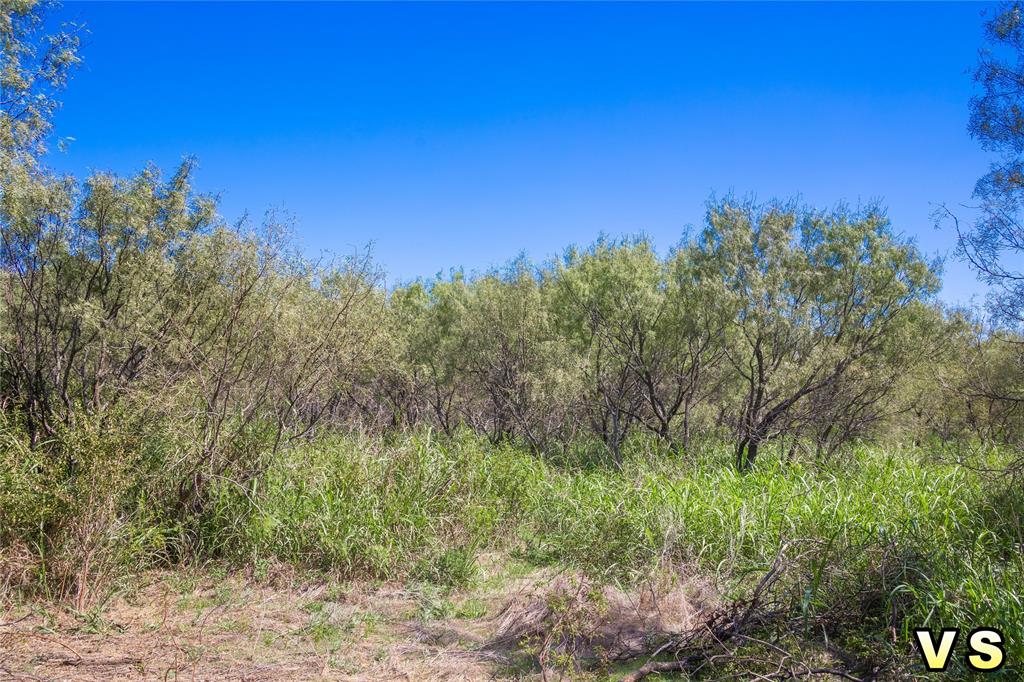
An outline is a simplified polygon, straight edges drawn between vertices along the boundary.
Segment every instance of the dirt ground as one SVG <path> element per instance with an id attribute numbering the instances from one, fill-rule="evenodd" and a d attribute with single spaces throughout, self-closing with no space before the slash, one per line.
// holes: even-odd
<path id="1" fill-rule="evenodd" d="M 84 614 L 40 606 L 15 608 L 0 616 L 0 679 L 24 680 L 283 680 L 334 679 L 338 680 L 485 679 L 504 676 L 496 656 L 478 650 L 486 629 L 486 606 L 471 598 L 465 600 L 383 586 L 289 586 L 253 584 L 238 578 L 192 580 L 178 575 L 153 575 L 137 590 L 117 598 L 100 611 Z"/>
<path id="2" fill-rule="evenodd" d="M 565 619 L 549 606 L 568 602 L 551 597 L 556 592 L 578 598 L 572 618 L 590 617 L 603 642 L 586 642 L 588 648 L 634 647 L 648 630 L 688 627 L 700 612 L 701 600 L 676 591 L 654 606 L 643 594 L 635 598 L 606 590 L 580 602 L 581 584 L 563 575 L 528 572 L 506 564 L 469 590 L 448 592 L 430 586 L 376 585 L 298 579 L 288 574 L 256 581 L 215 571 L 151 573 L 141 577 L 104 604 L 83 612 L 51 604 L 23 604 L 0 609 L 0 680 L 453 680 L 542 679 L 535 644 L 553 641 L 545 631 Z"/>

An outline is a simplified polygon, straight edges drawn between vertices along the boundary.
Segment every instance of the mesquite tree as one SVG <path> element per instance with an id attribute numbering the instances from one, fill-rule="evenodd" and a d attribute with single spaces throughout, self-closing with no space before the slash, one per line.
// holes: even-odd
<path id="1" fill-rule="evenodd" d="M 812 395 L 830 392 L 843 396 L 839 389 L 855 368 L 882 352 L 908 306 L 937 290 L 937 277 L 911 244 L 901 241 L 892 231 L 889 222 L 877 211 L 812 213 L 784 204 L 758 205 L 726 201 L 710 206 L 706 227 L 695 246 L 697 266 L 703 269 L 705 285 L 717 288 L 718 298 L 735 319 L 728 357 L 745 386 L 737 431 L 736 465 L 745 470 L 754 463 L 762 444 L 795 426 L 799 407 Z"/>
<path id="2" fill-rule="evenodd" d="M 1024 225 L 1021 221 L 1021 203 L 1024 198 L 1024 83 L 1024 8 L 1018 1 L 1003 5 L 984 27 L 989 47 L 982 52 L 974 76 L 976 82 L 982 86 L 982 93 L 971 100 L 969 131 L 988 151 L 995 152 L 999 157 L 976 185 L 975 196 L 981 203 L 981 216 L 973 226 L 962 230 L 957 226 L 961 252 L 983 280 L 992 286 L 991 306 L 1001 320 L 1016 325 L 1024 325 Z"/>
<path id="3" fill-rule="evenodd" d="M 664 292 L 660 286 L 662 267 L 650 245 L 645 240 L 618 244 L 600 241 L 587 251 L 569 253 L 556 274 L 554 302 L 561 332 L 580 361 L 580 367 L 584 380 L 584 408 L 593 431 L 600 436 L 615 462 L 621 463 L 623 443 L 633 427 L 640 423 L 645 397 L 638 368 L 647 362 L 648 349 L 655 344 L 653 328 L 664 313 Z"/>

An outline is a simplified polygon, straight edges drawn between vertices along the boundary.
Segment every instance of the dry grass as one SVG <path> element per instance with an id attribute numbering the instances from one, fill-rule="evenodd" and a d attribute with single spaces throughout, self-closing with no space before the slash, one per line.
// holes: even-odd
<path id="1" fill-rule="evenodd" d="M 485 656 L 473 656 L 469 647 L 425 635 L 425 624 L 416 622 L 420 603 L 416 595 L 401 589 L 353 587 L 333 592 L 325 585 L 295 586 L 250 583 L 238 577 L 184 587 L 180 575 L 150 575 L 149 584 L 127 597 L 118 598 L 93 617 L 65 610 L 34 608 L 11 609 L 0 617 L 0 679 L 97 680 L 157 679 L 162 680 L 287 680 L 490 679 L 492 666 Z"/>
<path id="2" fill-rule="evenodd" d="M 656 643 L 699 628 L 708 614 L 716 608 L 718 599 L 713 590 L 697 578 L 680 579 L 665 573 L 629 592 L 611 585 L 599 584 L 581 575 L 560 574 L 554 577 L 535 578 L 532 585 L 509 600 L 496 617 L 495 634 L 488 647 L 493 649 L 520 648 L 533 653 L 543 667 L 563 667 L 581 662 L 603 664 L 634 658 L 652 650 Z"/>
<path id="3" fill-rule="evenodd" d="M 711 590 L 696 581 L 660 580 L 632 592 L 597 585 L 580 576 L 536 570 L 526 575 L 504 574 L 496 564 L 474 590 L 445 594 L 392 585 L 305 583 L 287 570 L 255 583 L 238 574 L 215 580 L 210 574 L 152 573 L 136 588 L 115 598 L 100 611 L 84 613 L 56 606 L 22 605 L 0 612 L 0 680 L 50 680 L 445 680 L 538 679 L 560 662 L 554 652 L 593 664 L 637 654 L 655 637 L 690 629 L 716 600 Z"/>

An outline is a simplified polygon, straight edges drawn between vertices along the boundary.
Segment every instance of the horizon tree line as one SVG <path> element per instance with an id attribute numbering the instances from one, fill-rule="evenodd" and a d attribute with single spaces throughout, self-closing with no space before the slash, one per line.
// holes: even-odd
<path id="1" fill-rule="evenodd" d="M 129 179 L 99 172 L 82 181 L 50 171 L 43 162 L 58 94 L 79 62 L 76 31 L 44 32 L 45 3 L 27 1 L 4 6 L 0 36 L 6 70 L 0 81 L 0 405 L 39 449 L 81 421 L 171 426 L 188 444 L 178 504 L 197 505 L 210 478 L 229 476 L 243 483 L 256 477 L 282 446 L 333 428 L 377 432 L 428 427 L 453 437 L 460 428 L 550 454 L 594 441 L 620 466 L 628 441 L 642 434 L 685 452 L 702 442 L 731 442 L 738 469 L 753 467 L 767 443 L 781 443 L 787 455 L 829 456 L 858 439 L 947 440 L 962 436 L 1019 444 L 1023 430 L 1024 353 L 1012 323 L 1020 310 L 1019 275 L 1002 256 L 1020 248 L 1013 216 L 1020 184 L 1011 159 L 978 184 L 989 217 L 961 235 L 964 255 L 1002 289 L 994 301 L 1006 326 L 991 334 L 967 311 L 948 311 L 938 302 L 939 271 L 893 228 L 881 207 L 813 209 L 788 201 L 709 200 L 704 228 L 661 258 L 646 238 L 604 239 L 538 266 L 521 259 L 474 277 L 462 272 L 387 289 L 368 252 L 332 261 L 310 261 L 295 248 L 285 224 L 271 213 L 261 225 L 224 222 L 212 198 L 194 192 L 194 162 L 186 161 L 167 179 L 151 166 Z M 978 68 L 989 95 L 973 103 L 972 132 L 1012 155 L 1023 147 L 1002 85 L 1016 78 L 994 60 Z M 988 27 L 993 37 L 1020 51 L 1019 9 L 1013 4 Z"/>

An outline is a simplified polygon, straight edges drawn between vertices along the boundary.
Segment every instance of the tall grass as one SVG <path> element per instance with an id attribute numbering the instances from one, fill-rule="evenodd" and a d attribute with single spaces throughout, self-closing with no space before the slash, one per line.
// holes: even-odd
<path id="1" fill-rule="evenodd" d="M 921 450 L 862 448 L 843 460 L 827 464 L 785 463 L 767 458 L 754 472 L 742 476 L 729 466 L 726 451 L 691 460 L 668 456 L 636 460 L 625 472 L 545 476 L 522 522 L 535 559 L 573 565 L 590 572 L 644 573 L 664 558 L 695 566 L 725 590 L 739 593 L 772 564 L 780 548 L 788 542 L 794 562 L 781 586 L 794 614 L 802 614 L 807 630 L 824 628 L 831 639 L 866 653 L 905 648 L 914 627 L 999 627 L 1006 635 L 1009 661 L 1024 658 L 1024 544 L 1024 494 L 1015 483 L 944 462 Z"/>
<path id="2" fill-rule="evenodd" d="M 545 461 L 507 444 L 495 446 L 466 433 L 441 441 L 428 432 L 391 439 L 334 436 L 287 450 L 258 477 L 242 485 L 226 477 L 212 482 L 199 519 L 178 519 L 173 508 L 173 448 L 89 430 L 69 435 L 61 450 L 71 458 L 40 459 L 11 428 L 0 430 L 0 534 L 8 593 L 44 582 L 55 596 L 70 593 L 82 599 L 82 585 L 97 585 L 101 578 L 185 556 L 259 568 L 271 562 L 285 562 L 350 577 L 425 581 L 458 586 L 473 581 L 481 551 L 501 551 L 536 565 L 565 567 L 610 580 L 629 581 L 667 564 L 701 572 L 727 593 L 742 594 L 787 544 L 790 561 L 779 595 L 810 638 L 823 636 L 861 655 L 908 655 L 911 628 L 998 626 L 1007 636 L 1008 660 L 1022 660 L 1024 623 L 1023 493 L 1010 481 L 942 461 L 927 450 L 865 447 L 828 463 L 785 461 L 767 454 L 750 474 L 736 474 L 726 449 L 688 457 L 639 444 L 620 470 L 588 461 L 579 466 Z M 28 554 L 35 559 L 31 571 L 14 581 L 12 568 Z M 62 590 L 53 590 L 53 565 L 63 565 Z M 84 546 L 94 558 L 80 558 Z"/>
<path id="3" fill-rule="evenodd" d="M 275 462 L 261 479 L 246 490 L 226 481 L 218 489 L 203 526 L 207 549 L 239 561 L 259 562 L 271 558 L 340 572 L 347 575 L 386 579 L 413 576 L 448 583 L 466 582 L 471 576 L 477 551 L 500 543 L 517 524 L 526 494 L 544 477 L 544 464 L 509 447 L 481 447 L 480 441 L 467 437 L 442 445 L 426 433 L 388 446 L 374 439 L 333 437 L 294 451 Z"/>

